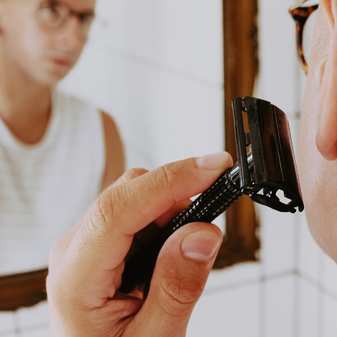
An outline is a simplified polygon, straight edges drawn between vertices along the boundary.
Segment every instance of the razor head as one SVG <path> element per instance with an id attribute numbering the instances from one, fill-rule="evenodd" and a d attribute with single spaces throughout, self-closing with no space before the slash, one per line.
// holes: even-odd
<path id="1" fill-rule="evenodd" d="M 249 195 L 254 201 L 282 212 L 287 212 L 296 213 L 296 206 L 300 212 L 304 209 L 292 142 L 288 120 L 284 112 L 267 101 L 251 97 L 237 98 L 232 101 L 232 105 L 234 117 L 234 122 L 241 188 L 244 193 Z M 244 128 L 242 112 L 247 114 L 249 133 L 245 133 Z M 253 164 L 248 167 L 247 155 L 248 149 L 252 152 Z M 283 196 L 278 192 L 283 190 Z"/>

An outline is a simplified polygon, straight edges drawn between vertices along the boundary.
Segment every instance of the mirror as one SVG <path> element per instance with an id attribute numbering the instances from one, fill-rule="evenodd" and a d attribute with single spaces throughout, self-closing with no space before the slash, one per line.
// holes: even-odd
<path id="1" fill-rule="evenodd" d="M 128 160 L 127 166 L 153 169 L 167 162 L 224 150 L 224 145 L 232 155 L 236 154 L 230 99 L 240 96 L 252 95 L 254 83 L 258 68 L 257 55 L 257 36 L 256 27 L 257 1 L 234 0 L 230 1 L 198 2 L 188 1 L 166 2 L 101 0 L 97 6 L 98 23 L 94 26 L 87 46 L 79 62 L 70 75 L 60 84 L 60 89 L 90 102 L 96 107 L 108 112 L 115 118 L 123 136 Z M 226 235 L 214 268 L 223 268 L 240 262 L 255 261 L 260 244 L 256 234 L 258 224 L 253 204 L 249 198 L 242 198 L 226 212 L 226 229 L 222 219 L 217 223 L 225 230 Z M 31 306 L 46 298 L 44 285 L 47 269 L 0 277 L 0 310 L 15 310 L 24 306 Z"/>

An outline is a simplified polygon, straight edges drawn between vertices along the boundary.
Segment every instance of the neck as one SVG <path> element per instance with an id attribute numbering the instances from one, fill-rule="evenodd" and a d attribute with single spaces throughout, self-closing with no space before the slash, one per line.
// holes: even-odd
<path id="1" fill-rule="evenodd" d="M 23 142 L 29 144 L 33 144 L 40 141 L 44 134 L 49 120 L 51 109 L 51 92 L 52 88 L 50 86 L 42 85 L 25 74 L 22 71 L 0 46 L 0 117 L 7 126 L 16 137 Z"/>

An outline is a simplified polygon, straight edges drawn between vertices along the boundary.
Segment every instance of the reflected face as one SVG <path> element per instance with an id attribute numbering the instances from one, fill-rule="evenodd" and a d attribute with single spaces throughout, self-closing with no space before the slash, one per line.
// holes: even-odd
<path id="1" fill-rule="evenodd" d="M 302 113 L 299 149 L 299 171 L 303 195 L 309 227 L 315 239 L 322 249 L 337 262 L 337 131 L 337 33 L 333 23 L 332 18 L 323 6 L 319 7 L 309 65 L 309 71 Z"/>
<path id="2" fill-rule="evenodd" d="M 2 55 L 19 69 L 27 77 L 35 80 L 44 85 L 53 85 L 66 76 L 78 60 L 85 44 L 85 38 L 83 38 L 83 23 L 80 18 L 82 13 L 94 13 L 96 0 L 64 0 L 59 2 L 69 9 L 71 13 L 65 23 L 58 29 L 49 30 L 44 28 L 38 21 L 36 17 L 36 13 L 38 6 L 44 6 L 50 11 L 54 10 L 49 7 L 56 1 L 44 0 L 40 1 L 32 0 L 9 0 L 1 3 L 0 11 L 1 19 L 1 51 Z"/>

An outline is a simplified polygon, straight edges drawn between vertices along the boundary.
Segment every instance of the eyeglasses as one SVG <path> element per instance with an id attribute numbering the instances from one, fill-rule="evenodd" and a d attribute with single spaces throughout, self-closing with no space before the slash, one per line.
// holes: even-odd
<path id="1" fill-rule="evenodd" d="M 95 14 L 92 12 L 82 12 L 84 13 L 77 12 L 71 9 L 64 3 L 60 1 L 56 0 L 40 0 L 36 2 L 35 11 L 35 18 L 41 30 L 52 32 L 56 32 L 63 28 L 71 16 L 76 16 L 79 20 L 81 29 L 80 31 L 81 35 L 80 37 L 84 40 L 86 40 L 91 26 L 95 18 Z"/>
<path id="2" fill-rule="evenodd" d="M 308 65 L 307 60 L 309 59 L 308 55 L 310 52 L 309 46 L 305 46 L 303 42 L 304 42 L 306 34 L 305 35 L 305 30 L 308 25 L 308 21 L 309 17 L 313 17 L 312 15 L 317 9 L 319 5 L 317 4 L 306 6 L 305 7 L 305 3 L 309 0 L 303 0 L 289 8 L 289 12 L 292 16 L 296 23 L 296 31 L 297 51 L 297 55 L 302 68 L 307 76 L 308 70 Z M 308 34 L 312 37 L 313 23 L 311 23 L 310 27 L 312 31 Z"/>

